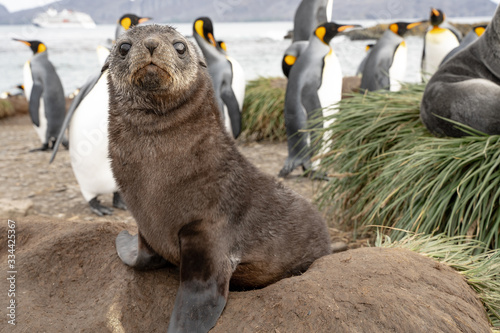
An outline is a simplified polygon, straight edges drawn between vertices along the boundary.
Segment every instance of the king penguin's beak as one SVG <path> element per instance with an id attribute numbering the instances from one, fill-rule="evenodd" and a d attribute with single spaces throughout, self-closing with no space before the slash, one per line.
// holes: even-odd
<path id="1" fill-rule="evenodd" d="M 11 38 L 15 41 L 18 41 L 24 43 L 26 45 L 31 47 L 31 44 L 29 42 L 19 39 L 15 38 Z"/>
<path id="2" fill-rule="evenodd" d="M 408 30 L 420 25 L 424 23 L 426 23 L 429 21 L 425 20 L 423 21 L 417 22 L 408 24 L 407 27 Z"/>

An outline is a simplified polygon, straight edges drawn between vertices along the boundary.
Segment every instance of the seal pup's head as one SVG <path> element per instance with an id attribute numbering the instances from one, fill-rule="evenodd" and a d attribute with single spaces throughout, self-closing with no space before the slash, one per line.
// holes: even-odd
<path id="1" fill-rule="evenodd" d="M 206 71 L 206 64 L 197 52 L 194 46 L 182 35 L 170 26 L 151 25 L 134 27 L 122 35 L 116 42 L 102 70 L 109 70 L 109 86 L 114 96 L 122 102 L 130 101 L 139 108 L 152 110 L 156 113 L 162 113 L 174 108 L 183 103 L 194 91 L 200 78 L 200 71 Z"/>

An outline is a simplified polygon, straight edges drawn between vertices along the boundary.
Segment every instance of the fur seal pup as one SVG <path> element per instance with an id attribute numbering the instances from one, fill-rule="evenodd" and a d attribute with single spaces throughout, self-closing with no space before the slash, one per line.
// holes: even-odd
<path id="1" fill-rule="evenodd" d="M 478 40 L 445 62 L 431 78 L 426 87 L 421 101 L 420 116 L 423 123 L 429 131 L 438 136 L 444 136 L 461 137 L 469 134 L 463 131 L 449 120 L 467 125 L 486 134 L 500 134 L 500 115 L 498 111 L 500 103 L 500 5 L 484 33 Z"/>
<path id="2" fill-rule="evenodd" d="M 117 40 L 103 69 L 108 69 L 109 107 L 109 149 L 113 173 L 138 227 L 138 235 L 132 236 L 125 230 L 116 239 L 117 253 L 124 263 L 137 269 L 159 268 L 169 262 L 180 266 L 180 285 L 169 324 L 169 332 L 205 332 L 213 327 L 225 306 L 230 285 L 240 288 L 262 287 L 307 269 L 314 260 L 331 252 L 329 237 L 325 223 L 314 207 L 302 197 L 281 185 L 277 180 L 260 172 L 239 153 L 234 140 L 226 130 L 221 118 L 212 83 L 204 61 L 190 42 L 173 28 L 168 26 L 149 25 L 136 27 L 125 33 Z"/>

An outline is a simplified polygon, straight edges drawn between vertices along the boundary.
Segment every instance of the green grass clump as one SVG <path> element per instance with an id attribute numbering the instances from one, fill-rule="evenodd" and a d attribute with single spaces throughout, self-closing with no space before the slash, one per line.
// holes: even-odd
<path id="1" fill-rule="evenodd" d="M 246 86 L 245 96 L 242 114 L 242 137 L 257 140 L 283 141 L 286 140 L 286 132 L 283 109 L 284 111 L 284 105 L 286 86 L 286 78 L 265 78 L 261 78 L 248 82 Z"/>
<path id="2" fill-rule="evenodd" d="M 398 93 L 380 92 L 361 94 L 339 102 L 340 110 L 334 117 L 336 122 L 328 129 L 333 133 L 329 153 L 321 159 L 320 168 L 332 178 L 319 189 L 318 202 L 323 205 L 332 205 L 338 217 L 356 227 L 379 225 L 392 227 L 391 236 L 396 239 L 405 236 L 398 229 L 427 234 L 445 233 L 449 236 L 466 235 L 483 242 L 489 248 L 499 248 L 500 212 L 500 136 L 485 136 L 477 135 L 460 138 L 437 138 L 432 136 L 422 124 L 419 117 L 419 107 L 424 85 L 410 85 Z"/>
<path id="3" fill-rule="evenodd" d="M 383 237 L 379 232 L 376 242 L 376 246 L 390 248 L 405 248 L 432 258 L 453 268 L 465 277 L 468 283 L 477 293 L 484 305 L 491 323 L 495 328 L 500 329 L 500 250 L 488 250 L 482 242 L 471 240 L 465 236 L 449 237 L 442 234 L 432 236 L 428 235 L 418 235 L 407 233 L 401 240 L 394 242 L 387 236 Z M 480 254 L 476 253 L 478 248 L 484 249 Z"/>
<path id="4" fill-rule="evenodd" d="M 9 100 L 5 99 L 0 99 L 0 119 L 6 117 L 11 116 L 15 114 L 15 110 L 12 104 Z"/>

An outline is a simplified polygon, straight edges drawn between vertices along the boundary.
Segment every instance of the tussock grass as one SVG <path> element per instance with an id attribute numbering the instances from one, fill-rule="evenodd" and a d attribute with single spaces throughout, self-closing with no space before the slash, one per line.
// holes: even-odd
<path id="1" fill-rule="evenodd" d="M 432 258 L 453 268 L 465 277 L 468 283 L 477 293 L 484 305 L 491 323 L 496 329 L 500 329 L 500 250 L 488 250 L 484 243 L 462 236 L 449 237 L 442 234 L 432 236 L 428 235 L 405 233 L 405 236 L 398 241 L 393 241 L 389 236 L 383 235 L 379 232 L 377 235 L 376 246 L 390 248 L 405 248 Z M 484 249 L 480 254 L 476 253 L 478 248 Z"/>
<path id="2" fill-rule="evenodd" d="M 466 235 L 485 244 L 487 248 L 499 248 L 500 212 L 500 136 L 475 135 L 462 138 L 437 138 L 432 136 L 422 124 L 419 117 L 419 107 L 424 85 L 411 85 L 396 93 L 377 92 L 354 96 L 339 103 L 340 110 L 334 117 L 335 121 L 331 127 L 326 129 L 332 133 L 329 153 L 321 157 L 320 170 L 331 176 L 330 180 L 320 186 L 317 199 L 321 205 L 333 206 L 336 216 L 356 228 L 377 225 L 392 227 L 391 238 L 400 239 L 406 234 L 398 229 L 427 234 L 444 233 L 449 236 Z"/>
<path id="3" fill-rule="evenodd" d="M 286 132 L 283 109 L 284 111 L 284 105 L 286 86 L 287 82 L 285 78 L 266 78 L 262 77 L 255 80 L 248 82 L 246 86 L 245 97 L 242 113 L 242 136 L 247 139 L 258 140 L 282 141 L 286 140 Z"/>
<path id="4" fill-rule="evenodd" d="M 14 115 L 15 114 L 15 110 L 13 106 L 8 99 L 0 99 L 0 119 L 3 118 Z"/>

